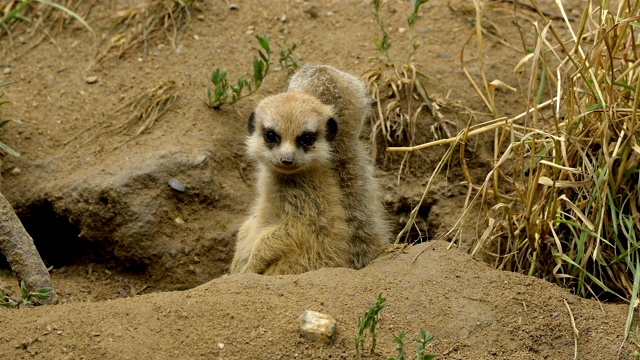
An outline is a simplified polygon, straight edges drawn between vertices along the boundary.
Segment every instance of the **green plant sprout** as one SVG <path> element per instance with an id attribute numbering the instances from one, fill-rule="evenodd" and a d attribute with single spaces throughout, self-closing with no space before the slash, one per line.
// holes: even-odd
<path id="1" fill-rule="evenodd" d="M 5 296 L 0 289 L 0 306 L 10 308 L 14 308 L 22 306 L 31 306 L 34 301 L 41 300 L 45 300 L 49 298 L 49 294 L 52 289 L 47 287 L 48 288 L 41 288 L 35 291 L 29 291 L 26 287 L 24 280 L 22 280 L 20 286 L 21 294 L 22 298 L 18 301 L 12 299 Z"/>
<path id="2" fill-rule="evenodd" d="M 370 354 L 374 353 L 377 341 L 376 326 L 379 320 L 378 313 L 386 306 L 385 301 L 387 301 L 379 293 L 377 301 L 368 311 L 358 318 L 358 325 L 357 334 L 355 339 L 356 351 L 356 359 L 361 359 L 361 351 L 364 351 L 364 343 L 367 335 L 366 333 L 367 329 L 371 337 L 371 343 Z"/>
<path id="3" fill-rule="evenodd" d="M 417 360 L 431 360 L 435 359 L 436 355 L 432 354 L 425 354 L 425 346 L 434 338 L 431 334 L 421 328 L 420 330 L 421 334 L 420 338 L 413 338 L 413 342 L 414 341 L 418 343 L 418 347 L 417 354 L 415 358 Z M 405 360 L 404 355 L 404 339 L 405 333 L 403 329 L 398 336 L 394 336 L 394 341 L 396 345 L 397 356 L 388 358 L 388 360 Z"/>
<path id="4" fill-rule="evenodd" d="M 410 64 L 413 55 L 419 46 L 418 44 L 414 44 L 413 41 L 416 36 L 414 30 L 415 24 L 418 18 L 419 12 L 420 7 L 428 2 L 428 0 L 412 0 L 413 8 L 413 13 L 409 16 L 407 20 L 409 28 L 408 54 L 407 56 L 406 65 Z"/>
<path id="5" fill-rule="evenodd" d="M 372 39 L 377 50 L 384 54 L 389 62 L 394 61 L 389 53 L 391 45 L 384 23 L 380 16 L 380 8 L 383 0 L 373 0 L 374 7 L 373 14 L 382 34 L 382 40 L 375 37 Z M 415 24 L 417 21 L 419 14 L 420 7 L 428 2 L 430 0 L 412 0 L 413 10 L 409 17 L 407 19 L 409 30 L 409 37 L 407 47 L 407 58 L 405 64 L 409 66 L 413 55 L 419 46 L 418 44 L 414 44 L 413 41 L 417 36 L 415 33 Z"/>
<path id="6" fill-rule="evenodd" d="M 286 69 L 289 74 L 292 74 L 299 68 L 298 61 L 303 59 L 298 56 L 294 56 L 297 45 L 295 42 L 288 48 L 286 46 L 286 37 L 282 45 L 286 47 L 280 51 L 280 57 L 279 62 L 282 69 Z"/>
<path id="7" fill-rule="evenodd" d="M 404 329 L 400 332 L 400 334 L 396 336 L 394 336 L 394 342 L 396 343 L 396 347 L 397 355 L 395 358 L 393 357 L 388 358 L 388 360 L 404 360 L 404 338 L 405 334 Z"/>
<path id="8" fill-rule="evenodd" d="M 382 0 L 373 0 L 374 7 L 373 14 L 380 29 L 383 35 L 381 41 L 375 37 L 373 39 L 374 44 L 379 51 L 385 55 L 388 61 L 393 61 L 388 51 L 391 46 L 388 37 L 388 33 L 387 33 L 383 22 L 380 17 L 379 11 L 382 1 Z"/>
<path id="9" fill-rule="evenodd" d="M 209 100 L 208 106 L 214 109 L 218 109 L 225 104 L 233 104 L 241 99 L 249 96 L 256 92 L 269 71 L 271 63 L 271 50 L 267 35 L 256 35 L 257 40 L 264 51 L 258 50 L 259 57 L 254 56 L 253 63 L 253 75 L 247 80 L 246 73 L 240 76 L 236 84 L 230 85 L 227 80 L 227 70 L 216 68 L 212 70 L 211 81 L 214 85 L 213 94 L 209 88 L 204 92 Z M 246 92 L 242 92 L 246 89 Z"/>

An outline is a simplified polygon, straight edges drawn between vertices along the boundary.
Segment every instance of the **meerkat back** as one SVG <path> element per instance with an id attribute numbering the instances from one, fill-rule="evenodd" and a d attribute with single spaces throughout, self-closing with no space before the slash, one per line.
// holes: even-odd
<path id="1" fill-rule="evenodd" d="M 341 130 L 332 143 L 335 154 L 334 170 L 338 177 L 342 194 L 342 203 L 347 213 L 347 220 L 350 230 L 351 265 L 355 269 L 362 268 L 381 253 L 391 240 L 391 236 L 388 215 L 382 203 L 381 189 L 374 175 L 374 169 L 369 152 L 360 137 L 364 122 L 370 112 L 371 100 L 364 83 L 361 79 L 327 65 L 308 65 L 303 67 L 292 77 L 287 91 L 310 94 L 325 104 L 333 107 L 336 122 Z"/>
<path id="2" fill-rule="evenodd" d="M 258 169 L 257 184 L 258 197 L 252 214 L 239 231 L 236 252 L 230 272 L 254 272 L 267 275 L 282 274 L 294 274 L 324 267 L 349 266 L 349 229 L 346 223 L 346 215 L 341 202 L 342 195 L 332 168 L 333 151 L 329 143 L 334 140 L 338 130 L 331 107 L 306 94 L 286 93 L 264 98 L 248 120 L 249 137 L 247 141 L 248 156 L 256 163 Z"/>

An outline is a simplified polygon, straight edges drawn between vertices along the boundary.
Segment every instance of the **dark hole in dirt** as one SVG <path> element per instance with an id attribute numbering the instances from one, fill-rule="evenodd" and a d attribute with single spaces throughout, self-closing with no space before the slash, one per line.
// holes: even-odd
<path id="1" fill-rule="evenodd" d="M 56 213 L 53 208 L 51 202 L 42 202 L 29 205 L 25 210 L 18 213 L 22 224 L 33 239 L 40 255 L 47 266 L 59 267 L 76 263 L 80 261 L 90 260 L 95 257 L 93 247 L 89 244 L 78 237 L 79 229 L 68 221 L 68 219 Z M 0 264 L 8 266 L 6 259 L 3 255 Z"/>
<path id="2" fill-rule="evenodd" d="M 420 197 L 408 197 L 402 195 L 391 201 L 389 200 L 385 203 L 388 212 L 393 215 L 394 221 L 393 233 L 398 234 L 406 225 L 414 208 L 420 201 Z M 428 240 L 431 234 L 427 233 L 430 227 L 428 221 L 432 206 L 436 203 L 436 199 L 428 197 L 423 201 L 418 210 L 414 224 L 409 231 L 408 242 L 413 243 L 421 243 Z"/>

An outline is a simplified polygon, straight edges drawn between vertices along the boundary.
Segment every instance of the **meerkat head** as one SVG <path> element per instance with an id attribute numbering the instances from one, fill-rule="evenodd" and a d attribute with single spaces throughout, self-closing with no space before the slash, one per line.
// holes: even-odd
<path id="1" fill-rule="evenodd" d="M 327 164 L 331 159 L 331 151 L 330 142 L 334 140 L 338 131 L 337 124 L 333 117 L 332 107 L 323 104 L 315 97 L 301 93 L 289 92 L 268 97 L 261 101 L 248 120 L 249 137 L 247 142 L 249 155 L 264 165 L 283 174 L 290 174 L 314 169 Z"/>

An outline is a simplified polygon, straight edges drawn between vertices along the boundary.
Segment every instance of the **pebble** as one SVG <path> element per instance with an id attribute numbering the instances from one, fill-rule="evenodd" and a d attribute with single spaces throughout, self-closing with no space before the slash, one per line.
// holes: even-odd
<path id="1" fill-rule="evenodd" d="M 202 163 L 206 159 L 206 155 L 201 154 L 197 156 L 196 159 L 195 165 L 198 165 Z"/>
<path id="2" fill-rule="evenodd" d="M 6 67 L 5 69 L 4 67 L 3 74 L 7 75 L 11 73 L 12 71 L 13 70 L 9 67 Z"/>
<path id="3" fill-rule="evenodd" d="M 203 21 L 205 20 L 205 16 L 201 14 L 202 15 L 198 15 L 197 18 L 198 20 Z"/>
<path id="4" fill-rule="evenodd" d="M 284 14 L 280 17 L 280 21 L 283 23 L 285 23 L 287 20 L 287 16 L 288 15 Z"/>
<path id="5" fill-rule="evenodd" d="M 298 322 L 300 325 L 300 332 L 303 337 L 311 341 L 320 342 L 326 344 L 330 344 L 333 340 L 336 328 L 336 320 L 332 316 L 325 314 L 309 310 L 305 310 L 298 318 Z"/>
<path id="6" fill-rule="evenodd" d="M 23 171 L 20 169 L 21 168 L 15 167 L 11 170 L 11 174 L 13 175 L 17 175 L 21 173 Z"/>
<path id="7" fill-rule="evenodd" d="M 183 184 L 175 178 L 171 177 L 168 181 L 169 186 L 173 189 L 180 192 L 184 192 L 186 188 L 184 184 Z"/>
<path id="8" fill-rule="evenodd" d="M 91 84 L 93 84 L 97 82 L 98 81 L 98 77 L 96 75 L 92 75 L 85 78 L 86 83 Z"/>
<path id="9" fill-rule="evenodd" d="M 239 8 L 237 4 L 233 3 L 229 5 L 229 9 L 232 10 L 238 10 Z"/>

